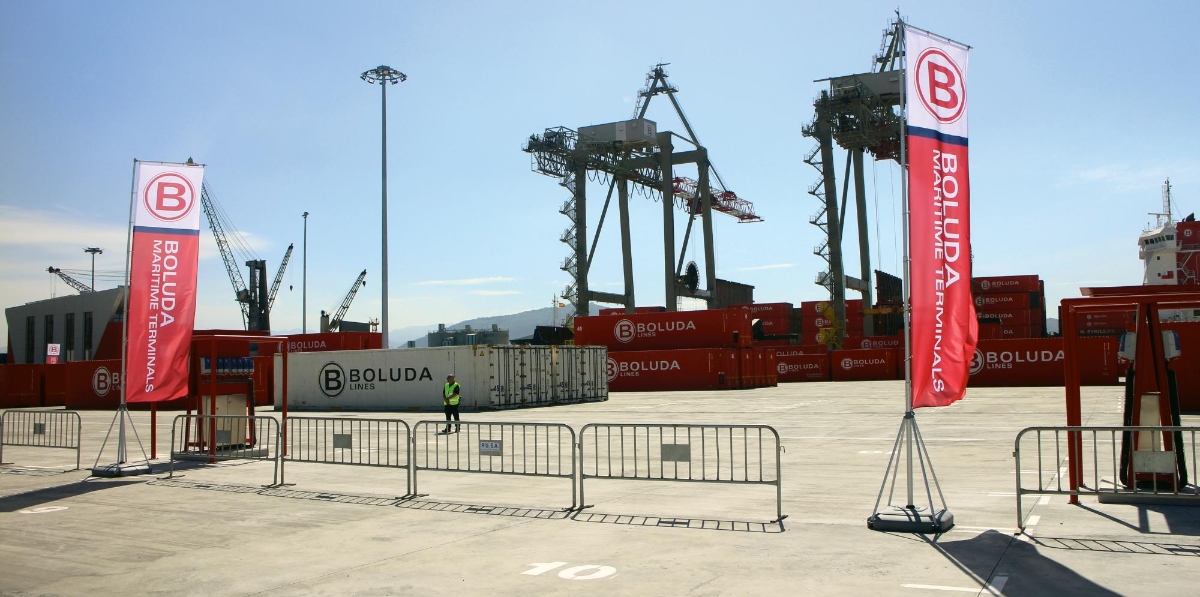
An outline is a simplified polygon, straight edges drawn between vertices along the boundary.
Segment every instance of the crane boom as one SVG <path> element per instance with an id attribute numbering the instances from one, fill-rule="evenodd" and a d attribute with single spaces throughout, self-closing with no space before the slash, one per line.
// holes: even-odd
<path id="1" fill-rule="evenodd" d="M 279 268 L 269 291 L 268 311 L 272 308 L 274 303 L 286 269 L 294 248 L 294 244 L 290 244 L 283 257 Z"/>
<path id="2" fill-rule="evenodd" d="M 94 289 L 63 272 L 59 269 L 51 266 L 47 270 L 48 272 L 56 275 L 72 288 L 82 294 L 94 292 Z"/>
<path id="3" fill-rule="evenodd" d="M 365 277 L 368 271 L 364 269 L 360 274 L 343 300 L 341 305 L 332 318 L 330 318 L 327 326 L 323 331 L 337 331 L 358 291 L 365 283 Z"/>
<path id="4" fill-rule="evenodd" d="M 235 298 L 239 303 L 242 314 L 244 326 L 248 325 L 250 313 L 248 304 L 244 299 L 246 295 L 246 284 L 240 272 L 224 230 L 217 215 L 210 198 L 207 184 L 203 184 L 201 198 L 202 208 L 206 216 L 235 293 Z"/>

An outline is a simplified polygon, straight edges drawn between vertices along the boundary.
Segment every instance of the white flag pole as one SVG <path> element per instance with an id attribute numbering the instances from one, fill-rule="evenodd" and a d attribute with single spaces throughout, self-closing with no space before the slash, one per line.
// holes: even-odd
<path id="1" fill-rule="evenodd" d="M 910 223 L 911 212 L 909 203 L 908 182 L 907 124 L 908 116 L 906 92 L 909 72 L 906 29 L 908 25 L 897 15 L 898 52 L 902 52 L 899 96 L 900 100 L 900 154 L 903 219 L 902 232 L 904 249 L 902 286 L 903 290 L 905 351 L 905 413 L 889 461 L 872 516 L 868 518 L 868 529 L 883 531 L 923 533 L 930 532 L 939 533 L 947 531 L 954 526 L 954 517 L 948 510 L 942 495 L 942 509 L 935 511 L 933 497 L 929 485 L 930 475 L 941 496 L 941 491 L 915 420 L 913 388 Z M 892 493 L 899 478 L 899 449 L 903 440 L 906 463 L 906 504 L 902 507 L 891 504 Z M 930 508 L 923 513 L 915 504 L 914 443 L 919 460 Z M 890 477 L 892 489 L 888 498 L 888 512 L 880 512 L 880 505 Z"/>
<path id="2" fill-rule="evenodd" d="M 120 401 L 114 421 L 118 428 L 117 462 L 100 467 L 98 464 L 112 429 L 112 424 L 91 471 L 94 476 L 116 477 L 149 473 L 150 471 L 144 448 L 142 450 L 146 464 L 131 466 L 127 464 L 125 422 L 128 416 L 132 425 L 132 419 L 127 413 L 126 393 L 128 385 L 127 370 L 128 325 L 130 302 L 131 268 L 134 216 L 137 195 L 138 171 L 139 160 L 134 159 L 131 180 L 131 190 L 127 231 L 127 241 L 124 286 L 122 294 L 122 323 Z"/>

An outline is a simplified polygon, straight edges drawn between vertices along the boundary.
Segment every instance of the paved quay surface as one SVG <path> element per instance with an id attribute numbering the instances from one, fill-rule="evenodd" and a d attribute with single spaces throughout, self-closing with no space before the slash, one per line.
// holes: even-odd
<path id="1" fill-rule="evenodd" d="M 1026 498 L 1027 532 L 1016 535 L 1013 440 L 1023 427 L 1065 424 L 1062 388 L 971 389 L 966 400 L 946 408 L 918 410 L 918 419 L 957 528 L 940 536 L 879 533 L 866 528 L 901 418 L 903 382 L 800 383 L 740 392 L 619 393 L 607 402 L 465 415 L 466 420 L 560 422 L 576 428 L 595 422 L 645 423 L 770 424 L 782 435 L 783 523 L 774 525 L 775 487 L 587 479 L 587 510 L 570 514 L 571 484 L 565 479 L 420 471 L 419 498 L 407 499 L 405 470 L 287 463 L 285 486 L 272 488 L 271 462 L 182 463 L 169 480 L 166 460 L 155 461 L 155 475 L 109 480 L 87 479 L 86 471 L 73 471 L 73 451 L 6 447 L 0 471 L 0 596 L 135 595 L 317 595 L 342 596 L 425 595 L 913 595 L 1194 595 L 1200 586 L 1200 507 L 1101 504 L 1086 496 L 1077 507 L 1061 496 Z M 1119 425 L 1122 388 L 1084 388 L 1084 425 Z M 113 413 L 83 411 L 83 464 L 94 463 Z M 331 413 L 346 418 L 431 419 L 434 413 Z M 167 454 L 173 413 L 159 413 L 158 454 Z M 133 412 L 140 435 L 147 440 L 149 413 Z M 1193 414 L 1183 424 L 1200 425 Z"/>

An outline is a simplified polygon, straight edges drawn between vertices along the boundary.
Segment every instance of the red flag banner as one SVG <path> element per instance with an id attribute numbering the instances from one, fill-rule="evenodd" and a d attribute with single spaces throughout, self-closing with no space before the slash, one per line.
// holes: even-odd
<path id="1" fill-rule="evenodd" d="M 188 381 L 188 351 L 194 324 L 199 241 L 200 197 L 203 174 L 203 166 L 138 162 L 135 171 L 132 250 L 126 326 L 127 330 L 125 402 L 160 402 L 186 396 Z"/>
<path id="2" fill-rule="evenodd" d="M 963 398 L 979 331 L 971 294 L 970 227 L 967 86 L 968 48 L 911 27 L 905 27 L 907 143 L 908 168 L 911 337 L 911 374 L 913 407 L 944 406 Z"/>

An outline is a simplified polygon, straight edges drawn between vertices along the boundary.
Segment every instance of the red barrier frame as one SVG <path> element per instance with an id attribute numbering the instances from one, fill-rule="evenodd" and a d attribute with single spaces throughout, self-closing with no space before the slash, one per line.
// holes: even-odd
<path id="1" fill-rule="evenodd" d="M 230 334 L 193 336 L 191 343 L 190 357 L 194 362 L 204 355 L 200 354 L 197 345 L 201 343 L 207 344 L 208 354 L 210 361 L 208 386 L 210 390 L 210 413 L 215 414 L 217 379 L 217 340 L 239 340 L 258 343 L 275 343 L 282 358 L 282 373 L 281 406 L 282 418 L 281 429 L 283 446 L 286 446 L 287 392 L 288 346 L 289 337 L 284 336 L 265 336 Z M 151 414 L 152 437 L 156 428 L 156 410 L 152 407 Z M 209 445 L 215 448 L 215 426 L 210 425 L 210 430 L 214 437 L 210 438 Z M 202 400 L 198 383 L 196 390 L 197 400 Z M 252 416 L 252 402 L 248 408 L 248 415 Z M 187 406 L 187 413 L 191 415 L 191 402 Z M 152 438 L 152 451 L 156 450 L 153 436 Z M 283 447 L 284 452 L 286 456 L 286 447 Z M 201 374 L 197 372 L 197 380 Z M 152 453 L 152 458 L 157 457 Z"/>
<path id="2" fill-rule="evenodd" d="M 1163 308 L 1172 309 L 1200 308 L 1200 289 L 1191 290 L 1177 286 L 1125 286 L 1121 287 L 1081 288 L 1082 297 L 1065 299 L 1061 301 L 1062 317 L 1060 321 L 1064 343 L 1065 392 L 1067 427 L 1081 427 L 1081 383 L 1078 358 L 1078 328 L 1077 315 L 1081 313 L 1111 311 L 1114 307 L 1137 308 L 1138 354 L 1142 354 L 1143 349 L 1148 350 L 1154 361 L 1153 375 L 1149 377 L 1150 389 L 1137 384 L 1146 382 L 1135 381 L 1135 396 L 1140 391 L 1155 391 L 1167 388 L 1166 361 L 1161 355 L 1159 311 Z M 1081 436 L 1079 431 L 1068 431 L 1068 472 L 1071 491 L 1077 491 L 1082 481 Z M 1078 495 L 1071 495 L 1068 503 L 1078 504 Z"/>

